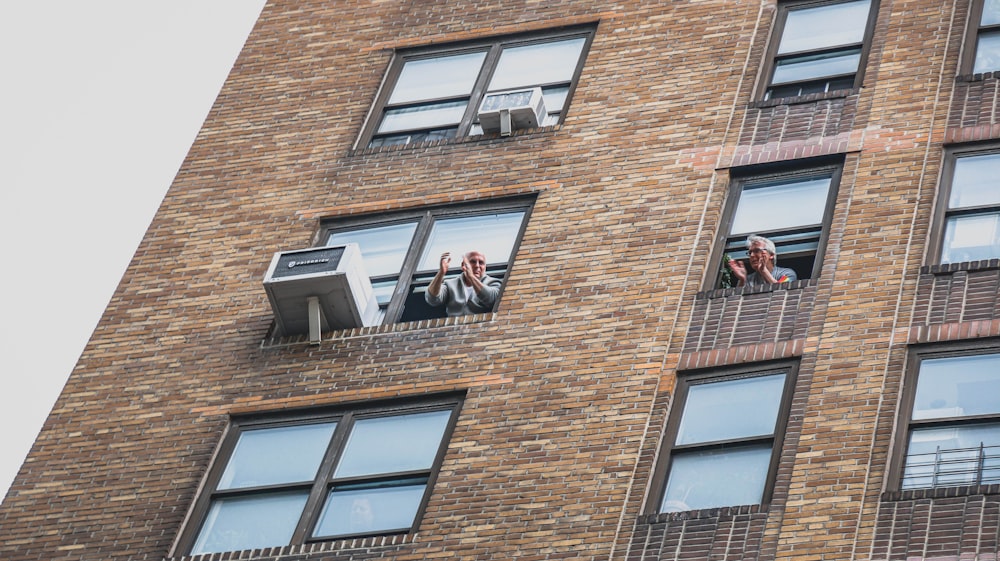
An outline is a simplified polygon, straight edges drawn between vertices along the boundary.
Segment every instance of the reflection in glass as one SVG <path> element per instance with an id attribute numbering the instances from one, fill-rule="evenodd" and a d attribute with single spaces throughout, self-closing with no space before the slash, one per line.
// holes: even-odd
<path id="1" fill-rule="evenodd" d="M 830 176 L 758 186 L 749 186 L 742 191 L 732 224 L 731 235 L 747 234 L 802 226 L 817 225 L 822 223 L 831 180 Z"/>
<path id="2" fill-rule="evenodd" d="M 294 492 L 219 499 L 213 501 L 203 526 L 191 551 L 191 555 L 288 545 L 300 517 L 308 496 L 307 492 Z"/>
<path id="3" fill-rule="evenodd" d="M 1000 0 L 985 0 L 981 21 L 981 25 L 984 26 L 996 24 L 1000 23 Z"/>
<path id="4" fill-rule="evenodd" d="M 485 51 L 448 56 L 407 61 L 403 67 L 388 103 L 395 104 L 469 95 L 478 76 L 486 55 Z"/>
<path id="5" fill-rule="evenodd" d="M 980 424 L 940 428 L 917 429 L 912 431 L 906 458 L 902 488 L 925 488 L 977 484 L 1000 483 L 1000 424 Z"/>
<path id="6" fill-rule="evenodd" d="M 983 33 L 978 37 L 973 73 L 977 73 L 994 72 L 1000 69 L 1000 33 Z"/>
<path id="7" fill-rule="evenodd" d="M 812 55 L 783 59 L 776 62 L 772 84 L 779 84 L 816 79 L 831 76 L 856 73 L 860 60 L 860 48 L 833 54 Z"/>
<path id="8" fill-rule="evenodd" d="M 438 129 L 419 131 L 414 131 L 402 134 L 379 136 L 373 138 L 369 144 L 369 147 L 375 147 L 401 145 L 422 142 L 427 142 L 450 139 L 455 137 L 457 133 L 457 127 Z"/>
<path id="9" fill-rule="evenodd" d="M 332 422 L 320 424 L 250 430 L 242 432 L 218 486 L 219 489 L 233 489 L 313 480 L 337 423 Z"/>
<path id="10" fill-rule="evenodd" d="M 411 528 L 426 486 L 423 482 L 415 485 L 374 488 L 355 487 L 335 488 L 331 491 L 314 534 L 316 536 L 328 536 L 373 533 Z"/>
<path id="11" fill-rule="evenodd" d="M 468 104 L 468 99 L 463 100 L 392 109 L 387 110 L 379 127 L 377 133 L 389 133 L 403 130 L 437 128 L 457 124 L 461 119 Z"/>
<path id="12" fill-rule="evenodd" d="M 417 226 L 417 222 L 411 222 L 349 231 L 335 232 L 330 235 L 327 241 L 328 246 L 338 245 L 348 243 L 355 243 L 359 244 L 366 271 L 371 276 L 378 276 L 390 274 L 398 274 L 410 245 Z"/>
<path id="13" fill-rule="evenodd" d="M 959 157 L 955 161 L 955 167 L 953 181 L 949 201 L 949 209 L 963 208 L 986 205 L 1000 204 L 1000 189 L 997 178 L 1000 173 L 1000 154 L 985 154 L 981 155 Z"/>
<path id="14" fill-rule="evenodd" d="M 779 47 L 778 54 L 784 54 L 860 43 L 863 41 L 869 9 L 870 0 L 858 0 L 851 2 L 846 2 L 810 8 L 789 11 Z"/>
<path id="15" fill-rule="evenodd" d="M 738 505 L 759 504 L 762 499 L 771 456 L 770 445 L 755 445 L 695 452 L 676 453 L 672 459 L 669 478 L 660 512 L 673 512 Z"/>
<path id="16" fill-rule="evenodd" d="M 1000 257 L 1000 213 L 987 213 L 954 217 L 947 219 L 943 244 L 941 263 L 954 263 L 983 260 Z"/>
<path id="17" fill-rule="evenodd" d="M 925 359 L 921 362 L 914 402 L 912 419 L 917 420 L 992 414 L 1000 414 L 1000 354 L 985 354 L 980 355 Z"/>
<path id="18" fill-rule="evenodd" d="M 510 261 L 518 233 L 524 217 L 524 211 L 514 212 L 437 220 L 433 227 L 418 264 L 418 270 L 436 270 L 442 253 L 450 250 L 452 258 L 451 267 L 460 267 L 462 255 L 473 250 L 481 252 L 486 256 L 488 263 L 502 263 Z"/>
<path id="19" fill-rule="evenodd" d="M 561 86 L 557 87 L 542 88 L 543 96 L 546 111 L 550 113 L 560 112 L 563 108 L 568 95 L 569 90 L 569 86 Z"/>
<path id="20" fill-rule="evenodd" d="M 774 431 L 783 390 L 785 377 L 784 373 L 764 376 L 691 385 L 684 405 L 676 445 L 711 442 L 746 437 L 771 435 Z"/>
<path id="21" fill-rule="evenodd" d="M 364 419 L 355 422 L 334 476 L 338 478 L 385 473 L 391 473 L 431 468 L 438 450 L 451 413 L 450 409 L 431 412 Z"/>
<path id="22" fill-rule="evenodd" d="M 503 50 L 488 89 L 492 91 L 528 86 L 572 81 L 585 40 L 581 37 L 573 39 L 507 48 Z"/>

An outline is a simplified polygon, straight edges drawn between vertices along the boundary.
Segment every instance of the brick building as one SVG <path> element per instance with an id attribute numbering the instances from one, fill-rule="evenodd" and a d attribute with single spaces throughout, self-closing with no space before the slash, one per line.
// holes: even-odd
<path id="1" fill-rule="evenodd" d="M 996 559 L 1000 548 L 1000 191 L 1000 1 L 881 0 L 621 2 L 269 2 L 0 511 L 0 558 L 7 560 L 221 559 L 606 559 L 610 561 L 788 559 Z M 357 243 L 376 304 L 361 324 L 327 322 L 318 338 L 284 321 L 262 285 L 276 252 Z M 489 275 L 504 279 L 499 303 L 482 313 L 444 318 L 422 298 L 445 250 L 457 257 L 471 248 L 485 252 Z M 723 255 L 742 258 L 751 232 L 768 236 L 797 281 L 734 288 Z M 480 109 L 518 100 L 512 89 L 530 99 L 528 121 L 480 118 Z"/>

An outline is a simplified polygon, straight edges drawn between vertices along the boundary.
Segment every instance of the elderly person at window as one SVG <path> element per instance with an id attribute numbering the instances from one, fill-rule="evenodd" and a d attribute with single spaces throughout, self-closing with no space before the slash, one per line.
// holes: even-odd
<path id="1" fill-rule="evenodd" d="M 797 275 L 793 269 L 776 266 L 776 249 L 774 244 L 770 239 L 760 236 L 752 235 L 747 238 L 747 244 L 749 260 L 753 272 L 748 273 L 744 264 L 740 261 L 732 259 L 727 263 L 738 280 L 737 286 L 761 286 L 789 282 L 797 280 Z"/>
<path id="2" fill-rule="evenodd" d="M 460 276 L 445 280 L 451 260 L 450 252 L 446 252 L 441 255 L 439 269 L 425 293 L 425 301 L 430 305 L 436 307 L 443 305 L 448 316 L 458 316 L 492 311 L 500 291 L 501 281 L 486 274 L 486 259 L 483 253 L 471 250 L 462 257 L 462 272 Z"/>

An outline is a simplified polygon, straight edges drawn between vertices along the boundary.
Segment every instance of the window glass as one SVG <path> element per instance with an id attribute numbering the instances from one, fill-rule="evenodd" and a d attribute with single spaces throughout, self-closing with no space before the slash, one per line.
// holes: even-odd
<path id="1" fill-rule="evenodd" d="M 789 11 L 779 47 L 778 52 L 782 54 L 812 50 L 862 42 L 864 38 L 870 0 L 854 1 Z"/>
<path id="2" fill-rule="evenodd" d="M 954 169 L 947 190 L 948 202 L 944 217 L 940 259 L 941 263 L 954 263 L 984 260 L 1000 257 L 1000 190 L 996 185 L 995 179 L 1000 171 L 1000 154 L 996 153 L 966 155 L 958 154 L 954 156 Z"/>
<path id="3" fill-rule="evenodd" d="M 902 489 L 943 487 L 963 485 L 979 485 L 1000 483 L 1000 424 L 966 425 L 942 428 L 915 429 L 911 434 L 902 485 Z"/>
<path id="4" fill-rule="evenodd" d="M 926 359 L 921 362 L 920 372 L 914 401 L 913 418 L 917 420 L 977 415 L 1000 414 L 1000 354 L 988 354 L 931 359 Z"/>
<path id="5" fill-rule="evenodd" d="M 253 430 L 242 432 L 219 484 L 219 489 L 229 489 L 261 486 L 279 483 L 311 481 L 315 476 L 336 423 L 310 425 Z"/>
<path id="6" fill-rule="evenodd" d="M 746 187 L 741 193 L 731 229 L 731 235 L 740 235 L 777 230 L 805 225 L 821 224 L 823 220 L 831 181 L 831 177 L 823 177 Z"/>
<path id="7" fill-rule="evenodd" d="M 989 25 L 1000 24 L 1000 0 L 985 0 L 981 23 L 983 25 Z"/>
<path id="8" fill-rule="evenodd" d="M 405 61 L 389 101 L 390 105 L 450 97 L 468 96 L 471 92 L 486 56 L 486 52 L 476 52 L 454 55 Z"/>
<path id="9" fill-rule="evenodd" d="M 721 449 L 715 449 L 675 455 L 672 462 L 667 488 L 660 512 L 674 512 L 725 506 L 757 504 L 761 502 L 771 457 L 771 448 L 768 444 Z"/>
<path id="10" fill-rule="evenodd" d="M 568 40 L 505 48 L 502 52 L 495 72 L 489 86 L 490 91 L 508 89 L 539 84 L 571 81 L 575 73 L 578 60 L 586 40 L 583 36 Z"/>
<path id="11" fill-rule="evenodd" d="M 435 222 L 417 267 L 421 271 L 437 269 L 441 253 L 449 250 L 452 255 L 452 265 L 456 266 L 461 263 L 461 256 L 470 251 L 479 251 L 485 255 L 489 263 L 508 262 L 511 258 L 525 213 L 521 212 L 506 213 L 467 217 L 442 219 Z"/>
<path id="12" fill-rule="evenodd" d="M 1000 68 L 1000 33 L 983 33 L 978 37 L 973 73 L 981 73 L 994 71 Z"/>
<path id="13" fill-rule="evenodd" d="M 412 241 L 417 226 L 417 222 L 409 222 L 378 227 L 331 233 L 328 238 L 327 245 L 332 246 L 350 243 L 358 243 L 363 257 L 365 268 L 369 275 L 376 276 L 399 273 Z"/>
<path id="14" fill-rule="evenodd" d="M 844 53 L 835 55 L 813 55 L 784 59 L 776 62 L 772 84 L 778 84 L 810 80 L 819 78 L 853 73 L 857 70 L 861 55 L 860 49 L 855 49 Z"/>
<path id="15" fill-rule="evenodd" d="M 964 216 L 949 218 L 946 224 L 942 252 L 942 263 L 952 263 L 985 260 L 1000 256 L 1000 213 L 989 213 L 980 215 Z"/>
<path id="16" fill-rule="evenodd" d="M 451 414 L 451 410 L 357 420 L 352 429 L 342 457 L 333 476 L 340 478 L 365 475 L 427 469 L 432 465 L 438 451 L 438 446 Z"/>
<path id="17" fill-rule="evenodd" d="M 752 436 L 768 435 L 773 434 L 782 396 L 785 378 L 784 374 L 773 375 L 694 385 L 689 388 L 676 441 L 677 445 L 735 439 Z"/>
<path id="18" fill-rule="evenodd" d="M 387 110 L 378 131 L 380 133 L 389 133 L 403 130 L 423 128 L 436 128 L 448 125 L 457 125 L 464 114 L 468 101 L 459 101 Z"/>
<path id="19" fill-rule="evenodd" d="M 309 492 L 292 492 L 217 499 L 213 501 L 200 534 L 191 551 L 191 555 L 277 546 L 288 544 L 307 500 Z"/>
<path id="20" fill-rule="evenodd" d="M 383 487 L 348 486 L 334 488 L 330 493 L 315 532 L 315 536 L 331 536 L 381 532 L 389 530 L 407 529 L 412 526 L 426 487 L 423 483 L 407 485 Z"/>
<path id="21" fill-rule="evenodd" d="M 985 205 L 1000 204 L 1000 189 L 997 184 L 997 178 L 1000 173 L 1000 154 L 985 154 L 981 155 L 958 157 L 955 162 L 954 176 L 949 203 L 951 209 Z"/>

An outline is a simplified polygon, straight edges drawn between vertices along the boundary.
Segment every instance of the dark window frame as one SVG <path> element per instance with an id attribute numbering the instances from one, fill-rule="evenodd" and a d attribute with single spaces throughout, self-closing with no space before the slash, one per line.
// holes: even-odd
<path id="1" fill-rule="evenodd" d="M 647 514 L 658 514 L 666 493 L 673 453 L 675 449 L 689 450 L 697 448 L 706 449 L 720 449 L 727 445 L 764 440 L 760 436 L 716 443 L 676 446 L 676 441 L 689 389 L 692 385 L 705 384 L 751 378 L 784 373 L 785 379 L 773 434 L 768 438 L 771 442 L 771 455 L 760 505 L 766 505 L 770 503 L 775 488 L 777 472 L 797 381 L 799 360 L 782 360 L 775 362 L 717 368 L 678 373 L 666 426 L 661 442 L 660 456 L 651 475 L 651 493 L 645 509 Z M 734 507 L 746 505 L 726 505 Z"/>
<path id="2" fill-rule="evenodd" d="M 373 102 L 355 148 L 360 149 L 371 147 L 373 140 L 379 136 L 377 132 L 403 67 L 407 61 L 433 58 L 473 52 L 486 52 L 486 57 L 469 96 L 469 102 L 454 134 L 449 140 L 455 140 L 471 136 L 470 131 L 477 122 L 477 111 L 498 63 L 503 47 L 530 45 L 578 37 L 586 38 L 571 81 L 562 110 L 558 112 L 558 123 L 564 123 L 596 32 L 596 24 L 588 24 L 510 35 L 496 36 L 480 40 L 466 41 L 449 45 L 438 45 L 420 48 L 402 49 L 395 52 L 389 64 L 383 83 Z M 395 131 L 384 136 L 400 135 L 409 132 L 418 133 L 444 129 L 415 128 L 407 131 Z M 433 100 L 429 99 L 399 106 L 418 105 L 453 98 L 441 98 Z M 401 144 L 417 144 L 422 141 L 415 141 Z M 536 84 L 543 87 L 549 84 Z"/>
<path id="3" fill-rule="evenodd" d="M 979 48 L 979 37 L 986 35 L 995 35 L 1000 34 L 1000 23 L 982 26 L 982 16 L 986 0 L 972 0 L 970 4 L 969 20 L 960 64 L 961 74 L 966 75 L 975 74 L 975 63 Z M 978 73 L 1000 72 L 1000 67 Z"/>
<path id="4" fill-rule="evenodd" d="M 325 246 L 328 238 L 334 233 L 417 221 L 417 226 L 398 275 L 382 275 L 386 280 L 395 276 L 398 280 L 388 305 L 385 309 L 381 325 L 417 320 L 403 318 L 407 301 L 414 287 L 429 284 L 436 270 L 417 270 L 418 263 L 435 221 L 445 218 L 471 217 L 508 212 L 524 212 L 524 216 L 515 238 L 509 261 L 491 261 L 487 263 L 487 273 L 503 280 L 496 306 L 502 298 L 535 202 L 535 195 L 455 204 L 431 206 L 406 210 L 323 220 L 313 244 L 318 247 Z M 460 258 L 453 256 L 448 278 L 460 272 Z M 434 317 L 444 317 L 444 309 L 440 308 Z M 417 319 L 433 319 L 422 317 Z"/>
<path id="5" fill-rule="evenodd" d="M 989 155 L 1000 155 L 1000 142 L 994 142 L 970 145 L 958 145 L 945 147 L 938 192 L 929 238 L 927 257 L 927 263 L 934 265 L 941 264 L 945 231 L 948 219 L 954 216 L 969 215 L 991 211 L 1000 210 L 1000 205 L 989 205 L 973 207 L 966 207 L 952 211 L 948 209 L 949 201 L 953 187 L 956 162 L 959 158 L 970 156 Z"/>
<path id="6" fill-rule="evenodd" d="M 731 169 L 729 175 L 729 186 L 715 244 L 709 261 L 711 270 L 706 276 L 705 290 L 714 290 L 720 287 L 723 257 L 726 253 L 738 204 L 745 189 L 782 180 L 795 180 L 830 175 L 830 187 L 827 196 L 811 271 L 795 270 L 800 280 L 818 278 L 822 270 L 822 264 L 828 242 L 845 162 L 843 155 L 829 157 Z M 808 258 L 808 251 L 784 255 L 785 258 Z M 783 254 L 778 246 L 777 266 L 783 266 Z M 777 231 L 761 231 L 754 233 L 770 238 Z M 745 254 L 730 255 L 744 261 L 750 271 Z M 806 229 L 798 227 L 782 231 L 789 232 Z"/>
<path id="7" fill-rule="evenodd" d="M 851 50 L 855 48 L 860 48 L 859 62 L 850 88 L 841 88 L 825 89 L 824 93 L 853 90 L 862 87 L 866 64 L 870 54 L 875 25 L 878 15 L 880 0 L 871 0 L 865 32 L 861 43 L 822 48 L 781 55 L 777 52 L 786 26 L 788 14 L 793 10 L 813 8 L 848 2 L 853 0 L 791 0 L 779 4 L 776 14 L 775 24 L 764 60 L 759 88 L 755 98 L 760 101 L 766 101 L 780 99 L 795 99 L 807 94 L 789 95 L 785 94 L 777 95 L 772 94 L 774 72 L 779 60 L 809 55 Z M 837 79 L 847 80 L 849 75 L 836 75 L 782 84 L 781 88 L 797 84 L 805 85 L 823 82 L 828 86 Z"/>
<path id="8" fill-rule="evenodd" d="M 299 426 L 335 421 L 337 425 L 311 484 L 309 495 L 288 545 L 333 541 L 375 535 L 394 535 L 415 532 L 419 527 L 461 410 L 465 394 L 450 394 L 381 402 L 360 403 L 292 412 L 232 416 L 204 479 L 171 555 L 189 555 L 199 536 L 214 499 L 221 497 L 251 496 L 255 494 L 293 488 L 305 488 L 305 484 L 283 484 L 225 490 L 217 489 L 242 433 L 247 430 Z M 446 410 L 451 410 L 451 415 L 445 428 L 431 467 L 420 472 L 428 481 L 411 527 L 358 534 L 312 537 L 311 533 L 317 525 L 329 491 L 334 486 L 333 472 L 344 449 L 355 421 L 361 419 Z M 379 480 L 413 474 L 407 472 L 400 474 L 379 474 Z"/>
<path id="9" fill-rule="evenodd" d="M 1000 339 L 986 339 L 982 340 L 965 340 L 940 344 L 911 346 L 908 353 L 907 366 L 904 373 L 895 433 L 895 450 L 890 456 L 886 477 L 886 490 L 900 492 L 903 484 L 903 477 L 910 441 L 910 434 L 913 427 L 938 427 L 967 425 L 988 420 L 1000 421 L 1000 414 L 985 416 L 966 416 L 918 420 L 914 421 L 912 416 L 921 366 L 924 360 L 944 358 L 967 357 L 1000 353 Z M 935 489 L 935 487 L 916 487 L 912 489 Z"/>

